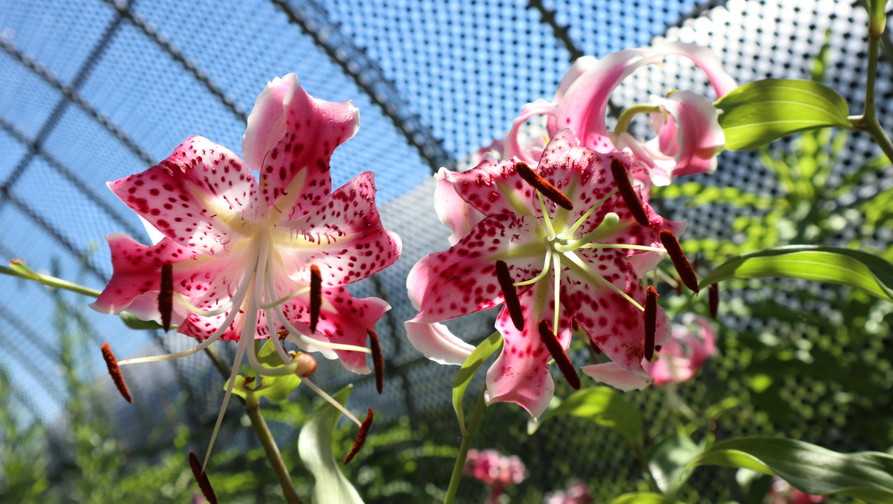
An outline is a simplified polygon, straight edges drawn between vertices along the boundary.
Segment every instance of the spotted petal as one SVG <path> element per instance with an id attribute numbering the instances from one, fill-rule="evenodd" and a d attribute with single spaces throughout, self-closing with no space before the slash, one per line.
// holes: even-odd
<path id="1" fill-rule="evenodd" d="M 108 186 L 121 200 L 169 238 L 200 253 L 219 253 L 237 234 L 242 215 L 250 206 L 255 183 L 250 173 L 231 151 L 202 137 L 194 136 L 181 143 L 168 158 L 143 172 L 110 182 Z"/>
<path id="2" fill-rule="evenodd" d="M 361 298 L 354 298 L 347 289 L 340 287 L 323 289 L 322 296 L 323 301 L 316 333 L 311 334 L 309 327 L 309 296 L 299 296 L 282 306 L 284 314 L 293 326 L 304 333 L 325 341 L 360 346 L 368 346 L 367 330 L 374 330 L 376 324 L 390 308 L 387 302 L 375 297 Z M 352 351 L 334 350 L 344 367 L 353 372 L 363 374 L 370 372 L 366 359 L 366 353 Z M 331 353 L 322 353 L 330 357 Z"/>
<path id="3" fill-rule="evenodd" d="M 180 325 L 192 307 L 208 311 L 226 308 L 237 287 L 243 271 L 236 267 L 242 258 L 238 255 L 198 256 L 191 250 L 168 238 L 152 246 L 142 245 L 126 235 L 114 234 L 108 238 L 112 259 L 113 275 L 109 283 L 91 307 L 103 313 L 116 313 L 127 310 L 141 319 L 160 321 L 160 314 L 157 306 L 162 264 L 173 263 L 174 295 L 174 323 Z"/>
<path id="4" fill-rule="evenodd" d="M 404 322 L 407 337 L 412 345 L 427 358 L 439 364 L 462 365 L 474 349 L 474 347 L 453 334 L 445 324 L 421 322 L 414 319 Z"/>
<path id="5" fill-rule="evenodd" d="M 523 280 L 536 274 L 542 266 L 542 248 L 537 243 L 529 256 L 522 254 L 525 248 L 531 248 L 531 226 L 525 219 L 506 214 L 502 216 L 489 217 L 480 222 L 468 235 L 447 251 L 428 255 L 415 264 L 406 279 L 410 298 L 421 310 L 415 321 L 420 322 L 439 322 L 494 307 L 504 301 L 495 273 L 495 262 L 500 259 L 507 261 L 512 278 Z"/>
<path id="6" fill-rule="evenodd" d="M 375 202 L 375 186 L 374 175 L 370 172 L 363 172 L 338 189 L 307 209 L 306 214 L 299 219 L 288 222 L 274 238 L 281 268 L 276 275 L 286 275 L 294 281 L 301 283 L 309 283 L 309 264 L 316 264 L 320 269 L 323 285 L 332 287 L 349 284 L 367 277 L 392 264 L 399 256 L 402 246 L 399 236 L 385 229 L 381 221 Z"/>
<path id="7" fill-rule="evenodd" d="M 281 214 L 282 220 L 297 217 L 320 203 L 331 189 L 330 160 L 333 150 L 354 135 L 358 127 L 358 110 L 349 102 L 331 102 L 312 97 L 301 87 L 295 74 L 288 74 L 269 83 L 263 93 L 258 96 L 243 139 L 243 149 L 247 165 L 260 170 L 261 178 L 257 196 L 259 207 Z"/>
<path id="8" fill-rule="evenodd" d="M 538 330 L 539 321 L 547 320 L 551 325 L 553 297 L 547 282 L 540 282 L 534 286 L 526 289 L 518 295 L 524 312 L 524 328 L 519 331 L 513 323 L 507 309 L 501 311 L 496 322 L 496 328 L 504 336 L 504 344 L 500 355 L 487 372 L 486 379 L 488 402 L 510 402 L 520 405 L 534 418 L 539 417 L 548 405 L 554 392 L 554 384 L 548 365 L 551 355 L 542 342 Z M 572 335 L 569 322 L 564 318 L 559 326 L 558 339 L 565 349 L 569 347 Z"/>
<path id="9" fill-rule="evenodd" d="M 453 245 L 466 236 L 477 223 L 483 218 L 482 214 L 469 204 L 459 195 L 448 177 L 449 170 L 441 168 L 435 176 L 436 182 L 434 193 L 434 208 L 439 220 L 451 229 L 452 232 L 448 241 Z"/>

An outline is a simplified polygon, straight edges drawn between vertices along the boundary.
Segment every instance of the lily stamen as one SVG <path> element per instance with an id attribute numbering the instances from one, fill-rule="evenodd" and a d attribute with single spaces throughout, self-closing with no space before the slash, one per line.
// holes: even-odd
<path id="1" fill-rule="evenodd" d="M 363 447 L 374 418 L 374 412 L 370 407 L 367 411 L 367 415 L 360 427 L 355 437 L 354 442 L 351 448 L 344 458 L 342 463 L 346 464 L 349 463 L 360 450 Z"/>
<path id="2" fill-rule="evenodd" d="M 573 210 L 573 204 L 571 200 L 549 181 L 535 172 L 526 164 L 522 162 L 517 162 L 515 167 L 519 176 L 541 194 L 566 210 Z"/>
<path id="3" fill-rule="evenodd" d="M 552 356 L 569 385 L 576 390 L 580 388 L 581 384 L 579 377 L 572 363 L 555 335 L 549 327 L 548 321 L 541 321 L 538 326 L 541 341 Z"/>
<path id="4" fill-rule="evenodd" d="M 553 301 L 553 322 L 552 329 L 553 333 L 557 334 L 559 327 L 561 282 L 561 254 L 553 254 L 553 278 L 554 282 Z"/>
<path id="5" fill-rule="evenodd" d="M 102 344 L 101 349 L 102 355 L 107 367 L 109 373 L 112 378 L 115 385 L 121 395 L 127 402 L 132 403 L 133 401 L 128 387 L 125 381 L 118 362 L 111 349 L 111 348 L 108 342 Z"/>
<path id="6" fill-rule="evenodd" d="M 322 301 L 321 286 L 321 274 L 318 266 L 314 264 L 310 266 L 310 329 L 311 333 L 315 333 L 319 319 Z"/>
<path id="7" fill-rule="evenodd" d="M 717 317 L 720 298 L 719 295 L 719 283 L 714 283 L 709 286 L 708 291 L 708 306 L 711 317 L 715 319 Z"/>
<path id="8" fill-rule="evenodd" d="M 596 211 L 611 197 L 617 192 L 616 188 L 610 191 L 610 192 L 600 199 L 575 221 L 565 233 L 568 236 L 573 236 L 576 232 L 592 215 Z"/>
<path id="9" fill-rule="evenodd" d="M 157 304 L 161 317 L 163 329 L 167 332 L 171 329 L 171 325 L 173 308 L 173 295 L 174 291 L 173 280 L 173 263 L 163 263 L 161 270 L 160 288 L 157 300 Z"/>
<path id="10" fill-rule="evenodd" d="M 546 276 L 550 270 L 551 264 L 552 248 L 546 249 L 545 256 L 544 264 L 541 270 L 538 274 L 531 278 L 527 280 L 515 282 L 514 286 L 518 287 L 530 285 L 534 284 Z"/>
<path id="11" fill-rule="evenodd" d="M 676 270 L 680 277 L 682 283 L 695 293 L 699 293 L 698 279 L 695 271 L 685 255 L 677 239 L 670 229 L 664 229 L 660 231 L 659 237 Z"/>
<path id="12" fill-rule="evenodd" d="M 216 504 L 218 501 L 215 493 L 211 485 L 206 473 L 200 464 L 198 458 L 194 452 L 190 451 L 188 457 L 188 462 L 193 473 L 195 479 L 204 497 L 211 504 Z"/>
<path id="13" fill-rule="evenodd" d="M 332 397 L 308 378 L 303 378 L 302 383 L 306 385 L 324 400 L 329 403 L 343 415 L 362 429 L 363 422 L 362 422 L 339 402 Z"/>
<path id="14" fill-rule="evenodd" d="M 519 299 L 507 265 L 504 261 L 498 260 L 496 263 L 496 276 L 505 300 L 505 304 L 513 323 L 518 330 L 523 330 L 524 326 L 524 320 L 523 313 Z"/>
<path id="15" fill-rule="evenodd" d="M 663 248 L 631 244 L 617 243 L 587 243 L 576 248 L 585 249 L 618 249 L 635 250 L 660 253 L 663 254 L 667 251 Z"/>
<path id="16" fill-rule="evenodd" d="M 563 252 L 563 256 L 569 260 L 579 273 L 583 274 L 592 285 L 598 285 L 607 287 L 622 297 L 640 311 L 644 311 L 644 307 L 627 293 L 622 289 L 606 279 L 587 265 L 574 251 Z"/>
<path id="17" fill-rule="evenodd" d="M 654 286 L 649 286 L 647 289 L 645 306 L 644 329 L 644 356 L 646 360 L 650 361 L 654 358 L 656 327 L 657 301 L 659 296 Z"/>
<path id="18" fill-rule="evenodd" d="M 639 197 L 636 193 L 628 177 L 626 170 L 621 162 L 616 159 L 612 159 L 610 167 L 614 180 L 623 199 L 634 218 L 640 225 L 648 227 L 650 223 L 641 201 Z"/>
<path id="19" fill-rule="evenodd" d="M 384 379 L 384 359 L 380 344 L 379 336 L 375 331 L 370 329 L 367 333 L 369 341 L 369 346 L 371 351 L 375 376 L 376 389 L 379 394 L 383 393 Z"/>

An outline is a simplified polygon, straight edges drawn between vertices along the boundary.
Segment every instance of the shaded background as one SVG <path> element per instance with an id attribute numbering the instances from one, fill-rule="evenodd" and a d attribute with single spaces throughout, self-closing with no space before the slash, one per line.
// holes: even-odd
<path id="1" fill-rule="evenodd" d="M 430 175 L 440 166 L 456 167 L 475 149 L 502 135 L 522 105 L 539 97 L 550 97 L 571 60 L 583 54 L 599 55 L 668 38 L 711 46 L 739 82 L 770 76 L 808 78 L 826 31 L 830 33 L 826 81 L 847 98 L 853 111 L 861 109 L 866 16 L 856 3 L 842 1 L 532 1 L 528 2 L 304 1 L 187 2 L 161 1 L 66 1 L 26 2 L 0 1 L 0 258 L 23 258 L 32 266 L 100 289 L 112 271 L 104 237 L 119 230 L 142 238 L 140 222 L 105 187 L 104 182 L 142 169 L 165 157 L 183 138 L 196 133 L 239 151 L 246 116 L 263 86 L 274 76 L 296 71 L 309 93 L 330 100 L 352 100 L 362 113 L 359 134 L 335 153 L 332 171 L 336 187 L 363 170 L 375 170 L 385 224 L 403 236 L 404 252 L 399 264 L 356 288 L 360 293 L 385 297 L 394 308 L 379 326 L 389 364 L 386 394 L 375 395 L 370 382 L 328 365 L 319 376 L 331 391 L 348 382 L 355 383 L 354 408 L 376 407 L 383 424 L 403 425 L 447 445 L 455 444 L 456 429 L 449 404 L 449 384 L 454 371 L 423 360 L 403 339 L 402 322 L 414 315 L 403 290 L 406 272 L 420 256 L 447 246 L 446 233 L 432 213 Z M 45 425 L 51 443 L 66 447 L 67 399 L 59 325 L 52 314 L 63 310 L 78 326 L 87 348 L 109 340 L 120 357 L 184 349 L 192 343 L 182 336 L 129 330 L 118 319 L 86 310 L 84 297 L 54 296 L 39 287 L 3 276 L 0 280 L 0 364 L 11 378 L 10 409 L 19 425 Z M 746 353 L 734 337 L 720 340 L 724 359 L 681 393 L 694 404 L 710 404 L 725 395 L 745 394 L 752 407 L 723 421 L 720 431 L 730 434 L 775 432 L 846 450 L 888 448 L 893 431 L 885 422 L 868 431 L 852 422 L 888 404 L 867 396 L 861 410 L 851 410 L 853 401 L 824 402 L 842 392 L 797 375 L 770 381 L 774 397 L 760 400 Z M 194 433 L 190 445 L 203 446 L 222 394 L 221 381 L 202 356 L 127 370 L 138 406 L 120 409 L 106 382 L 98 351 L 79 352 L 76 364 L 86 384 L 95 380 L 111 416 L 113 435 L 132 459 L 152 461 L 172 445 L 172 426 L 186 422 Z M 491 414 L 483 444 L 519 454 L 528 464 L 530 479 L 516 496 L 557 489 L 572 478 L 600 482 L 602 496 L 634 489 L 638 471 L 620 436 L 587 423 L 560 420 L 528 439 L 524 414 L 507 406 Z M 626 105 L 675 88 L 706 89 L 703 78 L 685 61 L 673 61 L 637 72 L 613 95 L 616 105 Z M 718 203 L 690 205 L 668 199 L 663 205 L 670 217 L 689 221 L 688 236 L 741 240 L 735 220 L 761 211 Z M 699 180 L 708 186 L 735 187 L 768 199 L 779 195 L 776 179 L 754 154 L 722 154 L 718 173 Z M 730 311 L 725 322 L 732 330 L 782 342 L 778 351 L 807 352 L 835 330 L 824 320 L 803 341 L 790 343 L 791 327 Z M 750 285 L 741 296 L 745 304 L 766 299 L 804 311 L 833 310 L 841 290 L 809 286 L 820 301 L 810 304 L 776 292 L 806 284 L 767 282 Z M 860 215 L 843 214 L 846 221 L 824 241 L 886 249 L 891 237 L 886 227 L 860 231 Z M 888 330 L 873 341 L 859 341 L 851 350 L 870 360 L 881 384 L 893 384 Z M 644 414 L 652 436 L 668 430 L 665 402 L 656 390 L 630 394 Z M 853 136 L 832 172 L 839 180 L 874 154 L 865 138 Z M 694 483 L 707 501 L 729 496 L 732 471 L 700 471 Z M 882 122 L 890 123 L 891 94 L 890 45 L 886 45 L 877 83 Z M 449 458 L 419 460 L 419 486 L 448 479 Z M 489 333 L 490 315 L 456 324 L 455 329 L 473 342 Z M 866 180 L 841 199 L 865 197 L 887 188 L 880 177 Z M 68 479 L 63 448 L 49 465 L 51 487 Z M 241 416 L 233 410 L 227 419 L 236 446 L 254 447 L 251 436 L 237 435 Z M 462 489 L 473 500 L 481 490 L 469 481 Z"/>

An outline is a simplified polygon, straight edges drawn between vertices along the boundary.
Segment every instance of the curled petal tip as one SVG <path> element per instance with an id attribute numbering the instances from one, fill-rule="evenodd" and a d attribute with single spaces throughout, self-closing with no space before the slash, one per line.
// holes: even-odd
<path id="1" fill-rule="evenodd" d="M 207 500 L 212 504 L 216 504 L 218 501 L 216 495 L 204 470 L 202 470 L 201 464 L 198 458 L 194 452 L 190 451 L 188 456 L 188 460 L 190 467 L 202 493 Z"/>
<path id="2" fill-rule="evenodd" d="M 112 351 L 108 342 L 102 344 L 101 349 L 102 355 L 107 367 L 109 373 L 114 382 L 116 387 L 121 395 L 128 403 L 132 403 L 133 401 L 130 391 L 125 381 L 117 360 Z"/>
<path id="3" fill-rule="evenodd" d="M 375 375 L 376 390 L 380 395 L 383 391 L 384 383 L 384 360 L 379 337 L 375 331 L 370 329 L 367 332 L 369 340 L 369 345 L 371 352 Z"/>
<path id="4" fill-rule="evenodd" d="M 679 275 L 681 280 L 691 291 L 695 293 L 699 292 L 699 288 L 697 275 L 693 267 L 685 255 L 680 245 L 678 240 L 672 231 L 668 229 L 662 229 L 659 234 L 660 240 L 670 258 L 673 265 Z"/>
<path id="5" fill-rule="evenodd" d="M 611 160 L 610 168 L 618 191 L 637 223 L 643 226 L 649 226 L 650 222 L 641 201 L 635 191 L 628 177 L 626 170 L 621 162 L 615 158 Z"/>
<path id="6" fill-rule="evenodd" d="M 344 464 L 348 464 L 362 448 L 364 444 L 374 419 L 374 412 L 370 407 L 367 411 L 367 416 L 363 421 L 355 437 L 354 442 L 349 452 L 345 456 L 343 462 Z"/>
<path id="7" fill-rule="evenodd" d="M 581 384 L 579 377 L 571 361 L 555 335 L 552 331 L 547 321 L 541 321 L 538 326 L 540 336 L 543 343 L 554 359 L 569 385 L 576 390 L 580 388 Z"/>

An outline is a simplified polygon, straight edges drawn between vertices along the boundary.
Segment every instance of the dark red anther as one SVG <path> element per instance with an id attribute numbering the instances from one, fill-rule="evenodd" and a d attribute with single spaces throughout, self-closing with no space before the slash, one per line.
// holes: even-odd
<path id="1" fill-rule="evenodd" d="M 321 284 L 322 283 L 320 270 L 316 264 L 310 266 L 310 271 L 311 275 L 310 282 L 310 329 L 311 333 L 315 333 L 319 319 L 322 301 Z"/>
<path id="2" fill-rule="evenodd" d="M 101 352 L 107 366 L 108 371 L 121 396 L 129 403 L 133 402 L 129 389 L 125 381 L 117 360 L 112 351 L 110 345 L 106 342 L 101 345 Z"/>
<path id="3" fill-rule="evenodd" d="M 519 331 L 523 331 L 524 327 L 524 320 L 522 308 L 516 291 L 515 286 L 507 265 L 504 261 L 498 260 L 496 263 L 496 276 L 505 300 L 505 304 L 514 325 Z"/>
<path id="4" fill-rule="evenodd" d="M 343 463 L 345 464 L 349 463 L 360 450 L 365 442 L 367 436 L 372 424 L 374 417 L 373 409 L 369 408 L 366 417 L 363 421 L 355 437 L 354 442 L 350 450 L 343 459 Z"/>
<path id="5" fill-rule="evenodd" d="M 555 203 L 559 206 L 568 210 L 573 210 L 573 204 L 571 200 L 548 180 L 533 171 L 529 166 L 522 162 L 518 162 L 515 166 L 517 172 L 521 178 L 544 196 Z"/>
<path id="6" fill-rule="evenodd" d="M 198 484 L 200 489 L 206 500 L 211 504 L 216 504 L 218 501 L 215 493 L 206 474 L 202 469 L 201 464 L 195 453 L 190 451 L 188 457 L 189 464 L 195 479 Z"/>
<path id="7" fill-rule="evenodd" d="M 656 329 L 657 301 L 659 296 L 654 286 L 649 286 L 646 292 L 644 330 L 644 356 L 646 360 L 650 361 L 654 358 Z"/>
<path id="8" fill-rule="evenodd" d="M 708 291 L 708 306 L 711 317 L 715 319 L 717 317 L 720 299 L 719 292 L 719 283 L 714 283 L 709 286 Z"/>
<path id="9" fill-rule="evenodd" d="M 384 360 L 379 337 L 375 331 L 370 329 L 367 332 L 374 367 L 376 388 L 379 394 L 383 393 L 384 379 Z"/>
<path id="10" fill-rule="evenodd" d="M 636 222 L 643 226 L 649 226 L 650 222 L 640 199 L 636 193 L 628 177 L 626 170 L 620 161 L 616 159 L 612 159 L 610 168 L 619 193 L 630 211 Z"/>
<path id="11" fill-rule="evenodd" d="M 699 292 L 699 288 L 697 276 L 694 269 L 684 253 L 675 235 L 668 229 L 662 229 L 659 234 L 661 243 L 662 243 L 683 283 L 692 291 L 696 293 Z"/>
<path id="12" fill-rule="evenodd" d="M 541 321 L 538 327 L 542 342 L 550 353 L 570 386 L 575 389 L 579 389 L 581 385 L 579 377 L 571 361 L 555 335 L 552 331 L 547 321 Z"/>
<path id="13" fill-rule="evenodd" d="M 157 302 L 162 322 L 162 326 L 165 331 L 169 331 L 171 326 L 173 305 L 173 294 L 174 290 L 173 281 L 173 265 L 169 263 L 162 264 L 161 273 L 160 288 Z"/>

